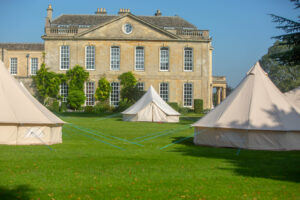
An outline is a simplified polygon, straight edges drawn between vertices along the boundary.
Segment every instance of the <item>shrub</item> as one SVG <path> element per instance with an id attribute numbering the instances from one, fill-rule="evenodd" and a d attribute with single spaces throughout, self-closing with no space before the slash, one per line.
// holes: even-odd
<path id="1" fill-rule="evenodd" d="M 114 111 L 117 112 L 121 112 L 125 110 L 131 106 L 132 104 L 133 106 L 133 102 L 129 102 L 124 100 L 122 100 L 119 102 L 119 106 L 117 107 L 115 107 Z"/>
<path id="2" fill-rule="evenodd" d="M 197 113 L 202 113 L 203 111 L 203 100 L 201 99 L 194 99 L 194 112 Z"/>
<path id="3" fill-rule="evenodd" d="M 62 102 L 60 108 L 60 112 L 65 112 L 67 109 L 67 104 L 64 102 Z"/>
<path id="4" fill-rule="evenodd" d="M 85 106 L 84 108 L 84 112 L 88 113 L 92 113 L 96 111 L 95 110 L 93 106 Z"/>
<path id="5" fill-rule="evenodd" d="M 168 102 L 168 103 L 174 110 L 178 111 L 179 109 L 178 103 L 176 102 Z"/>
<path id="6" fill-rule="evenodd" d="M 38 94 L 38 98 L 42 104 L 46 105 L 47 98 L 57 98 L 59 90 L 59 86 L 63 77 L 63 75 L 59 75 L 53 72 L 49 72 L 44 63 L 43 63 L 35 76 L 33 76 L 33 79 L 34 83 L 36 86 Z"/>
<path id="7" fill-rule="evenodd" d="M 98 88 L 96 90 L 95 94 L 96 100 L 102 101 L 102 102 L 106 101 L 109 97 L 111 91 L 111 87 L 109 82 L 104 78 L 101 78 L 98 82 Z"/>
<path id="8" fill-rule="evenodd" d="M 178 112 L 180 112 L 182 114 L 187 114 L 188 113 L 190 109 L 186 107 L 180 107 L 178 108 Z"/>
<path id="9" fill-rule="evenodd" d="M 84 86 L 84 82 L 88 79 L 89 75 L 89 72 L 86 72 L 83 67 L 79 66 L 80 65 L 75 65 L 73 68 L 67 71 L 66 76 L 68 81 L 68 85 L 70 89 L 82 90 L 83 92 Z"/>
<path id="10" fill-rule="evenodd" d="M 136 85 L 137 83 L 137 81 L 133 73 L 131 72 L 127 72 L 122 74 L 117 78 L 120 80 L 121 88 L 121 92 L 120 92 L 122 100 L 124 101 L 131 102 L 136 102 L 144 93 L 144 91 L 140 91 Z"/>
<path id="11" fill-rule="evenodd" d="M 56 99 L 50 98 L 50 100 L 49 98 L 47 102 L 48 106 L 47 107 L 50 111 L 58 113 L 59 111 L 59 103 Z"/>
<path id="12" fill-rule="evenodd" d="M 76 90 L 70 90 L 68 96 L 68 103 L 70 107 L 71 108 L 76 110 L 80 109 L 82 104 L 84 103 L 86 98 L 84 92 L 82 90 L 78 90 L 74 89 Z"/>
<path id="13" fill-rule="evenodd" d="M 110 112 L 112 111 L 112 107 L 110 106 L 108 102 L 104 101 L 106 102 L 99 102 L 94 106 L 95 112 L 100 113 Z"/>

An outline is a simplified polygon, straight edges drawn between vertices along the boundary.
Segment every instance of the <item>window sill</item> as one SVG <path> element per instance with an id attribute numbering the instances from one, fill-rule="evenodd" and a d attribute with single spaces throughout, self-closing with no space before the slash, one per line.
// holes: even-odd
<path id="1" fill-rule="evenodd" d="M 158 70 L 161 72 L 171 72 L 168 70 Z"/>

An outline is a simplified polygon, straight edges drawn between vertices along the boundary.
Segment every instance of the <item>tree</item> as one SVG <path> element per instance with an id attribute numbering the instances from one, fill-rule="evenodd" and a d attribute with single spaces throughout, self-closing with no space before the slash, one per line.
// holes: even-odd
<path id="1" fill-rule="evenodd" d="M 286 34 L 281 35 L 273 37 L 274 38 L 280 41 L 277 45 L 281 45 L 285 46 L 285 50 L 273 54 L 273 55 L 270 56 L 277 61 L 280 65 L 284 65 L 295 66 L 300 65 L 300 23 L 296 21 L 282 17 L 277 15 L 271 14 L 272 19 L 273 17 L 273 22 L 280 24 L 275 28 L 277 28 L 283 30 Z M 296 9 L 300 8 L 300 5 L 299 0 L 291 0 L 291 2 L 294 2 L 295 8 Z M 300 16 L 297 17 L 300 18 Z"/>
<path id="2" fill-rule="evenodd" d="M 79 109 L 84 102 L 86 98 L 84 92 L 84 83 L 87 79 L 88 81 L 89 73 L 84 70 L 83 67 L 79 66 L 80 65 L 75 65 L 72 69 L 68 70 L 66 74 L 68 86 L 69 86 L 68 101 L 69 106 L 73 109 Z"/>
<path id="3" fill-rule="evenodd" d="M 58 98 L 59 87 L 63 76 L 59 75 L 54 72 L 49 72 L 45 65 L 45 63 L 42 63 L 40 68 L 37 72 L 37 73 L 33 78 L 35 84 L 38 92 L 38 99 L 44 104 L 49 97 L 52 98 Z"/>
<path id="4" fill-rule="evenodd" d="M 280 41 L 276 41 L 273 46 L 269 48 L 268 53 L 261 58 L 260 63 L 263 69 L 267 72 L 269 77 L 273 82 L 282 92 L 286 92 L 300 85 L 300 65 L 282 65 L 280 61 L 278 59 L 274 58 L 274 55 L 278 55 L 282 52 L 286 52 L 288 48 L 289 49 L 288 45 L 282 45 Z"/>
<path id="5" fill-rule="evenodd" d="M 106 78 L 101 78 L 98 82 L 98 88 L 96 90 L 95 95 L 96 99 L 103 102 L 107 100 L 109 97 L 111 91 L 111 87 L 109 82 L 108 82 Z"/>
<path id="6" fill-rule="evenodd" d="M 121 74 L 118 78 L 122 87 L 121 90 L 121 97 L 123 101 L 130 103 L 132 103 L 136 101 L 143 95 L 143 91 L 140 91 L 137 87 L 136 85 L 137 81 L 133 73 L 131 72 L 128 72 Z"/>

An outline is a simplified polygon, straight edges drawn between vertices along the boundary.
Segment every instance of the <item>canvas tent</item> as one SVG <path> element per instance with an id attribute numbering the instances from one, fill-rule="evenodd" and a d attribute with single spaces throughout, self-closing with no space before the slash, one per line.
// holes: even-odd
<path id="1" fill-rule="evenodd" d="M 281 93 L 268 77 L 257 62 L 237 87 L 222 103 L 200 120 L 193 124 L 195 130 L 194 143 L 197 145 L 204 145 L 222 147 L 232 147 L 249 149 L 268 150 L 300 150 L 300 115 L 286 99 L 285 95 Z"/>
<path id="2" fill-rule="evenodd" d="M 300 112 L 300 86 L 290 91 L 285 93 L 285 95 L 288 101 L 295 107 L 299 114 Z"/>
<path id="3" fill-rule="evenodd" d="M 158 122 L 179 122 L 179 119 L 180 113 L 177 112 L 166 103 L 156 92 L 152 86 L 150 86 L 150 87 L 146 93 L 133 105 L 127 109 L 123 112 L 122 111 L 124 121 L 137 121 Z"/>
<path id="4" fill-rule="evenodd" d="M 48 144 L 62 143 L 62 125 L 65 123 L 53 114 L 42 105 L 33 97 L 29 93 L 24 86 L 23 86 L 9 74 L 4 65 L 0 60 L 0 144 L 17 145 Z"/>

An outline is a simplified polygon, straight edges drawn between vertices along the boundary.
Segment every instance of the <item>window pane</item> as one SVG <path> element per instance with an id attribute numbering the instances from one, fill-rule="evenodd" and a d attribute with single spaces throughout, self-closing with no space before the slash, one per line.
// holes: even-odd
<path id="1" fill-rule="evenodd" d="M 144 70 L 144 48 L 142 47 L 136 47 L 136 55 L 135 59 L 136 58 L 135 62 L 136 70 Z"/>
<path id="2" fill-rule="evenodd" d="M 160 96 L 164 101 L 168 102 L 169 90 L 168 91 L 169 87 L 168 83 L 160 83 Z"/>
<path id="3" fill-rule="evenodd" d="M 86 106 L 93 106 L 95 102 L 95 96 L 94 98 L 95 90 L 95 83 L 93 82 L 86 82 Z"/>
<path id="4" fill-rule="evenodd" d="M 62 98 L 62 102 L 67 102 L 68 92 L 68 86 L 64 81 L 60 86 L 60 95 Z"/>
<path id="5" fill-rule="evenodd" d="M 32 75 L 36 75 L 36 73 L 38 70 L 38 58 L 31 58 L 31 73 Z"/>
<path id="6" fill-rule="evenodd" d="M 184 71 L 192 71 L 193 69 L 193 49 L 191 48 L 185 48 L 184 51 Z"/>
<path id="7" fill-rule="evenodd" d="M 10 72 L 12 75 L 16 75 L 17 73 L 17 62 L 18 62 L 17 58 L 11 58 L 10 61 Z"/>
<path id="8" fill-rule="evenodd" d="M 138 82 L 137 84 L 137 88 L 141 91 L 144 91 L 144 82 Z"/>
<path id="9" fill-rule="evenodd" d="M 118 47 L 111 47 L 111 70 L 119 70 L 120 68 L 120 48 Z"/>
<path id="10" fill-rule="evenodd" d="M 95 47 L 93 46 L 87 46 L 86 49 L 86 69 L 91 70 L 95 69 Z"/>
<path id="11" fill-rule="evenodd" d="M 164 47 L 160 49 L 160 70 L 164 71 L 168 71 L 169 69 L 169 49 Z"/>
<path id="12" fill-rule="evenodd" d="M 184 86 L 184 106 L 192 106 L 193 94 L 193 88 L 192 83 L 185 83 Z"/>
<path id="13" fill-rule="evenodd" d="M 69 46 L 61 46 L 61 52 L 60 50 L 61 56 L 60 54 L 61 58 L 60 63 L 60 68 L 64 70 L 67 69 L 69 69 Z"/>
<path id="14" fill-rule="evenodd" d="M 111 89 L 110 100 L 110 104 L 113 106 L 117 106 L 119 105 L 120 93 L 120 83 L 117 82 L 113 82 L 111 83 L 111 87 L 112 91 Z"/>

